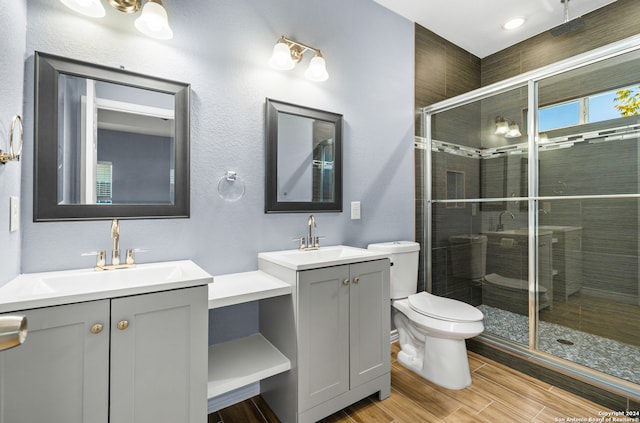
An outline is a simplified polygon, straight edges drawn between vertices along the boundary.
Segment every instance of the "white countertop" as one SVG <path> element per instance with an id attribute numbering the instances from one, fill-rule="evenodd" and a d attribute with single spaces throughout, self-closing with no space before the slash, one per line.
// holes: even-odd
<path id="1" fill-rule="evenodd" d="M 390 253 L 341 245 L 329 246 L 313 250 L 290 250 L 267 252 L 258 253 L 258 260 L 264 260 L 297 271 L 355 263 L 390 258 Z"/>
<path id="2" fill-rule="evenodd" d="M 21 274 L 0 288 L 0 313 L 65 304 L 142 294 L 209 284 L 213 281 L 213 277 L 190 260 L 140 264 L 127 269 L 96 271 L 92 268 L 88 269 Z"/>
<path id="3" fill-rule="evenodd" d="M 209 285 L 209 309 L 223 307 L 277 296 L 291 294 L 293 289 L 292 286 L 268 274 L 260 271 L 247 272 L 215 276 L 216 283 Z"/>

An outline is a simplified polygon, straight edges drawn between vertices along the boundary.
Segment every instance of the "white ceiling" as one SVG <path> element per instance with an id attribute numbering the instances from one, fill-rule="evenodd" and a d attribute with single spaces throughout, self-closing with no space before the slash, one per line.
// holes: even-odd
<path id="1" fill-rule="evenodd" d="M 424 27 L 481 58 L 487 56 L 564 23 L 564 4 L 559 0 L 373 0 L 404 17 Z M 569 19 L 572 20 L 617 0 L 569 0 Z M 502 29 L 502 25 L 509 19 L 520 15 L 526 18 L 524 25 L 512 31 Z"/>

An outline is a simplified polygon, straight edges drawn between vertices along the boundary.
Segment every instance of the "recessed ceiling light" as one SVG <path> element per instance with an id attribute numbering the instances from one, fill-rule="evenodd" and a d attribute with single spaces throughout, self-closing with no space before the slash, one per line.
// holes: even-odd
<path id="1" fill-rule="evenodd" d="M 503 29 L 510 30 L 517 28 L 524 24 L 526 18 L 522 17 L 515 17 L 510 19 L 504 24 L 503 25 Z"/>

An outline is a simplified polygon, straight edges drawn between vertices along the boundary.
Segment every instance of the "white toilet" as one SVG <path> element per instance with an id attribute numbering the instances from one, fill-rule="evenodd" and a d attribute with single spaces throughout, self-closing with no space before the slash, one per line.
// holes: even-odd
<path id="1" fill-rule="evenodd" d="M 465 339 L 479 335 L 484 329 L 482 312 L 476 308 L 463 302 L 433 295 L 426 292 L 417 293 L 417 282 L 419 243 L 405 241 L 370 244 L 369 249 L 390 253 L 391 259 L 391 299 L 394 310 L 394 323 L 398 332 L 401 350 L 398 355 L 398 362 L 428 380 L 449 389 L 461 389 L 470 385 L 471 381 L 466 348 Z"/>

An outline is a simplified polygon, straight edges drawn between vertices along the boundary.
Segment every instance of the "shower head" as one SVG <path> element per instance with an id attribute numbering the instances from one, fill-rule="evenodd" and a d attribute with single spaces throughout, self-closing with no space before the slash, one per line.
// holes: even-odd
<path id="1" fill-rule="evenodd" d="M 583 29 L 585 25 L 584 21 L 580 18 L 577 18 L 571 21 L 566 22 L 556 27 L 552 28 L 549 32 L 554 36 L 560 36 L 570 32 L 572 32 Z"/>
<path id="2" fill-rule="evenodd" d="M 583 29 L 586 26 L 580 17 L 573 20 L 569 19 L 569 0 L 560 0 L 560 2 L 564 4 L 564 22 L 560 25 L 553 28 L 549 31 L 553 36 L 558 36 L 563 35 L 567 33 L 572 32 Z"/>

